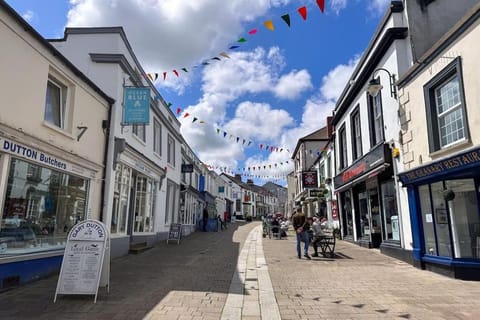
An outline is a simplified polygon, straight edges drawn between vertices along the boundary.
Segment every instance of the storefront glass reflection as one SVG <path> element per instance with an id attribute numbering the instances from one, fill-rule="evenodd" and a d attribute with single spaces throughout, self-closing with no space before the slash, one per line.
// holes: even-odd
<path id="1" fill-rule="evenodd" d="M 0 255 L 22 254 L 40 251 L 60 249 L 64 248 L 66 238 L 71 227 L 80 221 L 85 219 L 88 188 L 88 181 L 82 178 L 63 173 L 13 158 L 10 165 L 7 187 L 0 230 Z"/>

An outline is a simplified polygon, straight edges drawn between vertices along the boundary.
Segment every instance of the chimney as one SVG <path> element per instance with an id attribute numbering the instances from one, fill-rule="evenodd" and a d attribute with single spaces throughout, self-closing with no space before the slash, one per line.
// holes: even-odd
<path id="1" fill-rule="evenodd" d="M 254 184 L 252 179 L 247 179 L 247 183 L 246 181 L 247 185 L 253 185 Z"/>
<path id="2" fill-rule="evenodd" d="M 242 179 L 241 174 L 235 174 L 234 179 L 239 182 L 242 182 Z"/>
<path id="3" fill-rule="evenodd" d="M 331 138 L 333 133 L 333 129 L 332 122 L 333 118 L 332 116 L 328 116 L 327 119 L 327 137 L 330 139 Z"/>

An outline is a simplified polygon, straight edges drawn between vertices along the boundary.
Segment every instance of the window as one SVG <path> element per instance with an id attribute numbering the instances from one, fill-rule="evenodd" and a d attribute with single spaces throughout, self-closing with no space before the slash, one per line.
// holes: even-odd
<path id="1" fill-rule="evenodd" d="M 117 163 L 115 171 L 115 179 L 114 192 L 112 212 L 112 217 L 110 229 L 112 234 L 123 234 L 126 232 L 127 218 L 127 214 L 129 206 L 129 196 L 132 178 L 132 169 L 124 165 Z"/>
<path id="2" fill-rule="evenodd" d="M 154 206 L 155 184 L 152 180 L 144 176 L 136 176 L 135 201 L 135 206 L 134 210 L 135 214 L 134 227 L 134 232 L 153 232 L 153 212 Z"/>
<path id="3" fill-rule="evenodd" d="M 161 128 L 162 130 L 160 123 L 157 119 L 154 119 L 154 147 L 154 152 L 159 155 L 161 156 L 162 154 L 162 137 Z"/>
<path id="4" fill-rule="evenodd" d="M 357 109 L 352 113 L 351 118 L 351 122 L 352 142 L 352 146 L 353 160 L 355 160 L 362 156 L 362 143 L 360 117 L 359 109 L 358 111 L 359 106 L 357 106 Z"/>
<path id="5" fill-rule="evenodd" d="M 175 142 L 171 135 L 168 135 L 168 139 L 167 162 L 172 165 L 175 166 Z"/>
<path id="6" fill-rule="evenodd" d="M 67 87 L 63 85 L 58 81 L 50 77 L 47 83 L 46 93 L 45 108 L 44 120 L 48 123 L 56 126 L 63 129 L 65 126 L 66 101 L 67 97 Z"/>
<path id="7" fill-rule="evenodd" d="M 367 98 L 369 106 L 368 108 L 369 114 L 370 138 L 371 148 L 384 141 L 383 118 L 383 110 L 381 98 L 381 92 L 380 92 L 374 97 L 367 93 Z"/>
<path id="8" fill-rule="evenodd" d="M 400 231 L 400 224 L 397 208 L 395 183 L 393 179 L 389 180 L 381 184 L 381 190 L 382 196 L 384 223 L 385 221 L 384 230 L 385 230 L 384 239 L 387 240 L 400 241 L 401 234 Z"/>
<path id="9" fill-rule="evenodd" d="M 50 250 L 64 249 L 68 233 L 75 224 L 85 219 L 88 197 L 89 181 L 83 178 L 67 174 L 21 160 L 13 158 L 10 165 L 5 194 L 3 212 L 0 218 L 0 257 L 4 255 L 17 255 Z M 28 180 L 28 175 L 35 171 L 36 181 Z"/>
<path id="10" fill-rule="evenodd" d="M 165 224 L 175 223 L 176 222 L 176 218 L 175 214 L 176 210 L 176 204 L 178 200 L 177 195 L 177 189 L 178 189 L 176 185 L 173 181 L 169 180 L 167 180 L 167 186 L 166 203 L 165 220 Z"/>
<path id="11" fill-rule="evenodd" d="M 133 134 L 137 136 L 139 138 L 144 142 L 146 141 L 145 129 L 145 125 L 143 124 L 139 124 L 137 125 L 133 125 Z"/>
<path id="12" fill-rule="evenodd" d="M 465 108 L 461 70 L 461 61 L 458 57 L 429 82 L 424 88 L 426 103 L 427 121 L 428 127 L 430 152 L 433 152 L 465 140 L 468 138 L 468 129 L 466 119 L 466 112 Z"/>
<path id="13" fill-rule="evenodd" d="M 331 158 L 330 153 L 327 158 L 326 167 L 327 165 L 327 171 L 326 178 L 330 178 L 332 177 L 331 168 Z"/>
<path id="14" fill-rule="evenodd" d="M 340 149 L 339 147 L 340 153 L 339 157 L 340 163 L 340 169 L 346 168 L 347 164 L 347 151 L 346 134 L 345 125 L 344 125 L 340 128 L 339 133 L 340 131 L 339 137 L 339 141 Z"/>

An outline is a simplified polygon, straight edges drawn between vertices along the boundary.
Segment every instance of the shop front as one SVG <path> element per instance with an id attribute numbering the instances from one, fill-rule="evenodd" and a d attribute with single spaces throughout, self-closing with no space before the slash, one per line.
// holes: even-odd
<path id="1" fill-rule="evenodd" d="M 344 239 L 355 242 L 360 245 L 370 248 L 379 248 L 383 241 L 396 239 L 399 243 L 400 232 L 391 225 L 395 225 L 395 217 L 398 217 L 392 166 L 390 148 L 385 144 L 380 144 L 334 178 L 335 191 L 338 196 L 338 206 L 340 210 L 341 226 L 341 233 Z"/>
<path id="2" fill-rule="evenodd" d="M 145 242 L 150 246 L 154 244 L 157 240 L 155 229 L 155 210 L 158 194 L 164 174 L 164 170 L 158 167 L 153 163 L 137 154 L 133 149 L 127 148 L 121 155 L 115 167 L 115 180 L 113 198 L 113 203 L 110 227 L 112 245 L 112 256 L 114 257 L 123 255 L 127 253 L 131 244 Z"/>
<path id="3" fill-rule="evenodd" d="M 456 278 L 472 280 L 480 280 L 480 148 L 476 147 L 460 153 L 399 174 L 400 179 L 404 187 L 407 187 L 409 196 L 410 215 L 412 227 L 415 264 L 420 267 Z"/>
<path id="4" fill-rule="evenodd" d="M 59 270 L 68 233 L 75 224 L 88 218 L 99 219 L 98 204 L 94 208 L 92 203 L 99 201 L 100 188 L 96 188 L 96 179 L 100 177 L 101 168 L 92 168 L 85 160 L 84 164 L 77 156 L 78 163 L 73 163 L 67 159 L 56 156 L 54 150 L 43 149 L 31 146 L 26 143 L 0 137 L 0 188 L 2 213 L 0 217 L 0 288 L 11 287 L 50 274 Z"/>

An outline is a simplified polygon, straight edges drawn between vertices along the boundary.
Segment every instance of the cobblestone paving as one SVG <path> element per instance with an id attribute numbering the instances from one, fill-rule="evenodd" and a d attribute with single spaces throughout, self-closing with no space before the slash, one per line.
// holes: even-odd
<path id="1" fill-rule="evenodd" d="M 111 267 L 111 288 L 108 296 L 104 288 L 100 288 L 97 303 L 93 304 L 93 296 L 59 296 L 55 305 L 53 301 L 57 280 L 57 276 L 45 279 L 0 294 L 0 320 L 21 319 L 80 319 L 99 320 L 103 319 L 114 320 L 153 319 L 167 320 L 196 319 L 208 320 L 220 318 L 237 264 L 237 259 L 243 244 L 249 233 L 258 223 L 229 225 L 229 229 L 216 233 L 196 233 L 182 240 L 180 245 L 162 243 L 150 250 L 138 255 L 131 255 L 113 260 Z"/>
<path id="2" fill-rule="evenodd" d="M 300 260 L 296 257 L 295 238 L 292 234 L 287 240 L 263 239 L 264 251 L 281 316 L 283 320 L 298 319 L 414 319 L 437 320 L 480 319 L 480 282 L 472 282 L 453 279 L 427 271 L 418 269 L 408 264 L 381 254 L 377 249 L 367 249 L 347 242 L 337 241 L 336 258 L 312 258 L 311 262 L 304 258 Z"/>

